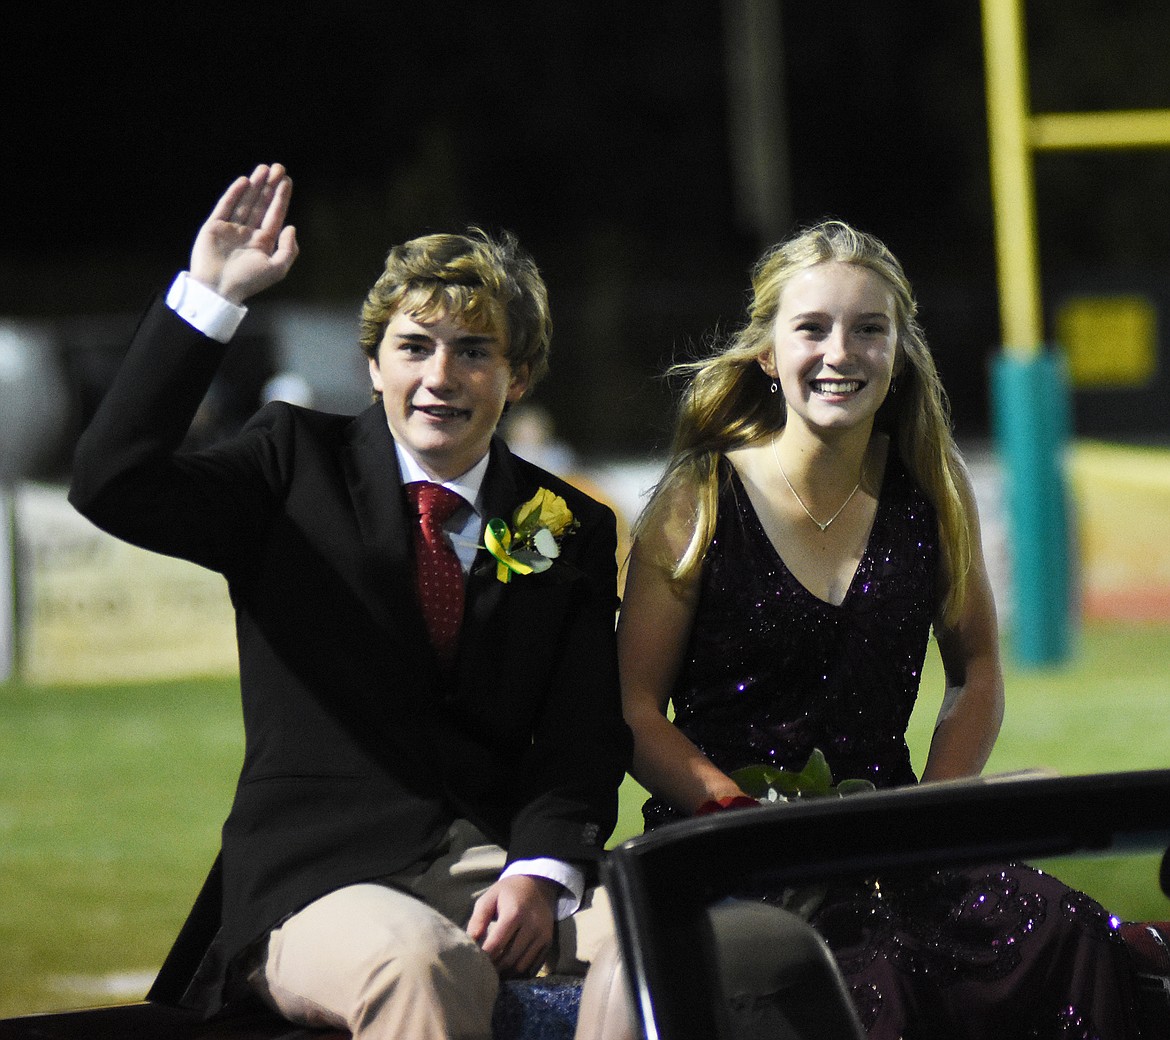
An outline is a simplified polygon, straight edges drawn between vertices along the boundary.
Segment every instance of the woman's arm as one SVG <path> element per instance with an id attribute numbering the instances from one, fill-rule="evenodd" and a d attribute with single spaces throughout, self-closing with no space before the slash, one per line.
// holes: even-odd
<path id="1" fill-rule="evenodd" d="M 922 778 L 924 782 L 979 775 L 988 760 L 1002 724 L 1004 708 L 1004 687 L 996 610 L 982 550 L 979 523 L 973 496 L 969 492 L 972 552 L 967 594 L 960 616 L 952 626 L 936 623 L 936 636 L 944 668 L 946 687 Z"/>
<path id="2" fill-rule="evenodd" d="M 651 526 L 635 541 L 618 626 L 618 652 L 624 716 L 635 737 L 631 774 L 652 793 L 683 813 L 691 814 L 707 800 L 744 794 L 737 785 L 717 767 L 666 717 L 668 701 L 686 647 L 694 617 L 697 595 L 697 581 L 682 587 L 666 574 L 658 561 L 679 558 L 690 536 L 689 509 L 682 520 L 677 514 Z"/>

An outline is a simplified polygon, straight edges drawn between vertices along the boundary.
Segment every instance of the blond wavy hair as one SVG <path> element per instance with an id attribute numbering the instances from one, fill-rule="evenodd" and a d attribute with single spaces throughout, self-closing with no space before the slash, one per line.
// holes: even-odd
<path id="1" fill-rule="evenodd" d="M 548 371 L 552 326 L 547 289 L 535 263 L 509 231 L 495 238 L 478 228 L 469 228 L 465 234 L 442 233 L 423 236 L 393 247 L 388 254 L 383 271 L 365 299 L 360 315 L 359 344 L 367 357 L 375 358 L 389 321 L 402 309 L 424 322 L 446 315 L 457 319 L 471 331 L 506 336 L 506 356 L 513 372 L 527 365 L 529 389 Z"/>
<path id="2" fill-rule="evenodd" d="M 946 592 L 941 611 L 944 622 L 955 621 L 966 597 L 972 552 L 970 484 L 952 433 L 948 401 L 917 317 L 917 304 L 900 263 L 881 241 L 838 220 L 818 223 L 768 251 L 754 266 L 747 324 L 706 358 L 673 365 L 668 374 L 689 377 L 677 411 L 669 465 L 635 528 L 635 536 L 663 525 L 682 494 L 695 500 L 693 531 L 685 550 L 678 559 L 656 561 L 679 583 L 693 580 L 700 568 L 715 531 L 719 485 L 719 459 L 728 451 L 773 434 L 785 424 L 784 396 L 769 392 L 771 380 L 760 367 L 759 358 L 772 348 L 781 295 L 793 276 L 826 261 L 854 264 L 879 274 L 894 293 L 897 346 L 894 382 L 875 419 L 875 429 L 889 433 L 892 446 L 937 512 Z"/>

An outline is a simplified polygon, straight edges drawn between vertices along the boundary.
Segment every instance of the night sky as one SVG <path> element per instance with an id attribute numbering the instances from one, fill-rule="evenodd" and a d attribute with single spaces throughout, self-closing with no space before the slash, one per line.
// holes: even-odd
<path id="1" fill-rule="evenodd" d="M 185 261 L 191 238 L 225 184 L 260 161 L 282 160 L 293 174 L 302 258 L 272 299 L 356 307 L 391 243 L 423 232 L 474 225 L 514 230 L 540 263 L 550 285 L 556 331 L 552 377 L 539 391 L 569 442 L 596 453 L 655 450 L 666 436 L 669 394 L 655 377 L 670 360 L 740 320 L 749 267 L 768 237 L 740 220 L 733 165 L 722 8 L 715 2 L 302 3 L 75 4 L 17 2 L 3 56 L 5 179 L 0 226 L 0 307 L 28 318 L 137 312 Z M 832 214 L 885 238 L 914 282 L 962 437 L 987 432 L 986 364 L 998 341 L 979 11 L 974 0 L 925 5 L 909 0 L 798 0 L 782 5 L 786 153 L 776 157 L 790 178 L 786 228 Z M 1170 249 L 1170 162 L 1164 153 L 1041 160 L 1037 165 L 1042 261 L 1049 282 L 1100 268 L 1164 272 Z M 1169 17 L 1158 0 L 1053 0 L 1028 5 L 1036 109 L 1170 106 Z"/>

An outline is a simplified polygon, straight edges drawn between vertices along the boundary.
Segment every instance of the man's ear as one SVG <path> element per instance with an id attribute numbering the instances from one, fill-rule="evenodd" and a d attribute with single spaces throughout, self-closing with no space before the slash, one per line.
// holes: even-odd
<path id="1" fill-rule="evenodd" d="M 384 389 L 379 365 L 377 355 L 368 359 L 369 369 L 373 390 L 378 393 L 382 393 Z"/>
<path id="2" fill-rule="evenodd" d="M 518 402 L 524 395 L 529 387 L 531 367 L 526 363 L 513 368 L 511 374 L 511 380 L 508 390 L 506 400 L 509 404 Z"/>

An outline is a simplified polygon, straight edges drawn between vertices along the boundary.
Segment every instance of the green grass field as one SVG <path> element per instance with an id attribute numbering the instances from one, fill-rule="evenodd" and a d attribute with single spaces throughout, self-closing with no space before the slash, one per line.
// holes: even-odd
<path id="1" fill-rule="evenodd" d="M 218 829 L 229 804 L 243 746 L 234 680 L 208 680 L 134 686 L 28 687 L 13 683 L 0 685 L 0 944 L 0 1017 L 139 998 L 177 931 L 218 846 Z M 1008 669 L 1008 715 L 989 772 L 1044 766 L 1069 774 L 1170 767 L 1170 626 L 1096 626 L 1084 632 L 1074 661 L 1055 672 Z M 1061 863 L 1055 871 L 1129 919 L 1170 918 L 1170 902 L 1157 891 L 1155 857 Z M 941 694 L 941 671 L 932 655 L 910 735 L 916 765 L 921 769 Z M 641 790 L 627 780 L 616 841 L 640 832 Z"/>

